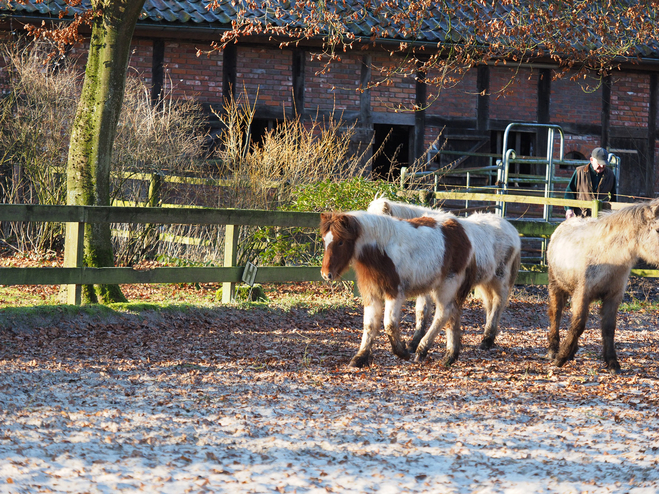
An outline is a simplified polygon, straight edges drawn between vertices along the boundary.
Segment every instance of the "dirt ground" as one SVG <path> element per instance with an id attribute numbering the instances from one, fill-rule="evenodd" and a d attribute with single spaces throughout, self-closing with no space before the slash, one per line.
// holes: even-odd
<path id="1" fill-rule="evenodd" d="M 558 370 L 544 358 L 547 322 L 545 288 L 516 289 L 502 322 L 503 329 L 492 351 L 478 350 L 483 321 L 480 303 L 470 299 L 463 315 L 464 349 L 457 363 L 447 369 L 441 364 L 444 336 L 439 337 L 426 362 L 419 365 L 397 359 L 390 352 L 384 335 L 379 337 L 371 367 L 354 371 L 346 365 L 359 346 L 363 311 L 359 304 L 337 306 L 219 305 L 187 309 L 125 310 L 73 315 L 54 309 L 32 324 L 20 320 L 9 306 L 0 311 L 0 492 L 295 492 L 299 493 L 498 492 L 659 492 L 659 356 L 658 311 L 650 303 L 619 315 L 616 343 L 623 374 L 611 375 L 603 369 L 595 307 L 575 360 Z M 269 292 L 272 300 L 299 291 L 308 292 L 309 286 L 288 285 Z M 409 338 L 413 325 L 413 306 L 409 302 L 404 311 L 404 332 Z M 654 284 L 635 284 L 636 298 L 653 298 Z M 317 299 L 328 297 L 327 287 L 317 286 Z"/>

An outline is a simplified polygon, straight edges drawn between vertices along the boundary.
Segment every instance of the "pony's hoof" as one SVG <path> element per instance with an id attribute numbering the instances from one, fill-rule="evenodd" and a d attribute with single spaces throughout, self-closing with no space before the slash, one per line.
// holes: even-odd
<path id="1" fill-rule="evenodd" d="M 356 356 L 352 358 L 349 364 L 349 367 L 354 368 L 362 368 L 369 365 L 369 357 L 367 356 L 362 356 L 356 355 Z"/>
<path id="2" fill-rule="evenodd" d="M 416 363 L 421 363 L 425 360 L 426 356 L 426 354 L 417 352 L 416 354 L 415 352 L 414 361 Z"/>
<path id="3" fill-rule="evenodd" d="M 453 363 L 455 363 L 457 359 L 457 355 L 451 354 L 447 354 L 449 355 L 446 355 L 443 361 L 443 365 L 446 367 L 450 367 Z"/>
<path id="4" fill-rule="evenodd" d="M 404 348 L 403 350 L 399 350 L 393 353 L 396 355 L 396 356 L 404 360 L 410 360 L 411 356 L 409 352 Z"/>
<path id="5" fill-rule="evenodd" d="M 549 360 L 554 360 L 556 357 L 558 352 L 555 350 L 549 349 L 546 354 L 545 357 L 546 358 Z"/>
<path id="6" fill-rule="evenodd" d="M 564 357 L 556 357 L 553 362 L 555 366 L 560 368 L 561 367 L 566 363 L 568 359 Z"/>
<path id="7" fill-rule="evenodd" d="M 414 354 L 416 352 L 418 345 L 418 343 L 411 342 L 407 344 L 407 350 L 410 354 Z"/>
<path id="8" fill-rule="evenodd" d="M 609 373 L 614 374 L 618 374 L 622 373 L 622 371 L 620 365 L 617 361 L 606 362 L 605 367 Z"/>
<path id="9" fill-rule="evenodd" d="M 481 342 L 479 346 L 480 350 L 487 350 L 491 349 L 494 345 L 494 339 L 492 338 L 484 338 Z"/>

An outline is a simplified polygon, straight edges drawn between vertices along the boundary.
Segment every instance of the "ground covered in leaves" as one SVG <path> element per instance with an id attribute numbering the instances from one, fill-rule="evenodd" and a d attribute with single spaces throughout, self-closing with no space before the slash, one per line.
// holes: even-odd
<path id="1" fill-rule="evenodd" d="M 611 375 L 602 368 L 596 306 L 575 360 L 558 369 L 544 359 L 547 322 L 545 288 L 517 289 L 503 318 L 503 330 L 492 351 L 478 350 L 484 322 L 479 301 L 470 299 L 464 312 L 464 349 L 457 363 L 447 369 L 440 364 L 445 341 L 442 333 L 425 363 L 418 365 L 392 357 L 385 336 L 380 335 L 371 367 L 353 371 L 346 366 L 361 341 L 362 307 L 348 293 L 321 285 L 299 284 L 267 288 L 270 303 L 223 306 L 213 302 L 214 287 L 204 287 L 210 303 L 193 307 L 122 306 L 96 311 L 49 306 L 28 315 L 5 303 L 0 311 L 0 492 L 298 492 L 398 493 L 403 492 L 570 492 L 659 492 L 659 334 L 656 330 L 659 312 L 647 299 L 653 286 L 636 284 L 638 299 L 646 294 L 645 303 L 630 304 L 619 314 L 616 341 L 623 374 Z M 204 286 L 131 287 L 133 300 L 149 301 L 158 292 L 198 295 Z M 414 309 L 410 302 L 404 312 L 404 334 L 411 336 Z M 56 289 L 42 294 L 49 301 Z"/>

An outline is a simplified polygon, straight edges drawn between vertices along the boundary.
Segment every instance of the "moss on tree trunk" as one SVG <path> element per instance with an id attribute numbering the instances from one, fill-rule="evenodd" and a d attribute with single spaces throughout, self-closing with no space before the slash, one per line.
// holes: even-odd
<path id="1" fill-rule="evenodd" d="M 110 205 L 110 168 L 112 148 L 124 95 L 126 73 L 131 50 L 131 41 L 134 29 L 145 0 L 92 0 L 92 7 L 98 14 L 93 21 L 89 52 L 82 92 L 72 130 L 67 169 L 67 205 Z M 111 241 L 110 224 L 87 224 L 85 231 L 85 246 L 84 260 L 86 265 L 92 267 L 103 267 L 114 266 L 114 257 Z M 83 302 L 92 303 L 101 302 L 106 303 L 126 300 L 118 285 L 91 286 L 83 288 Z"/>

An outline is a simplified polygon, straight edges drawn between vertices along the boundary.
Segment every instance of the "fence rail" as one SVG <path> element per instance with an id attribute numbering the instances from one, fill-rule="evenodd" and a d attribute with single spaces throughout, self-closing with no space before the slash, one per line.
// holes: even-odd
<path id="1" fill-rule="evenodd" d="M 12 205 L 2 204 L 0 208 L 0 221 L 31 222 L 64 222 L 66 227 L 64 267 L 21 268 L 11 267 L 0 268 L 0 285 L 55 284 L 67 286 L 67 303 L 80 304 L 81 284 L 107 284 L 216 282 L 223 283 L 223 303 L 231 302 L 235 285 L 241 281 L 244 267 L 236 265 L 238 227 L 242 225 L 255 226 L 298 227 L 318 228 L 320 213 L 257 210 L 139 207 Z M 226 225 L 224 267 L 163 267 L 145 270 L 118 267 L 96 268 L 84 267 L 82 260 L 84 223 L 204 224 Z M 451 192 L 437 192 L 435 198 L 486 201 L 502 201 L 578 206 L 600 211 L 603 205 L 597 201 L 590 202 L 523 196 L 508 196 L 496 194 L 462 194 Z M 258 267 L 255 281 L 260 283 L 279 282 L 322 281 L 319 268 L 303 266 L 283 267 Z M 558 224 L 539 221 L 511 220 L 522 237 L 549 238 Z M 518 273 L 517 284 L 547 284 L 547 273 L 523 269 Z M 659 277 L 659 270 L 633 270 L 634 274 L 649 277 Z M 355 280 L 351 270 L 343 279 Z"/>

